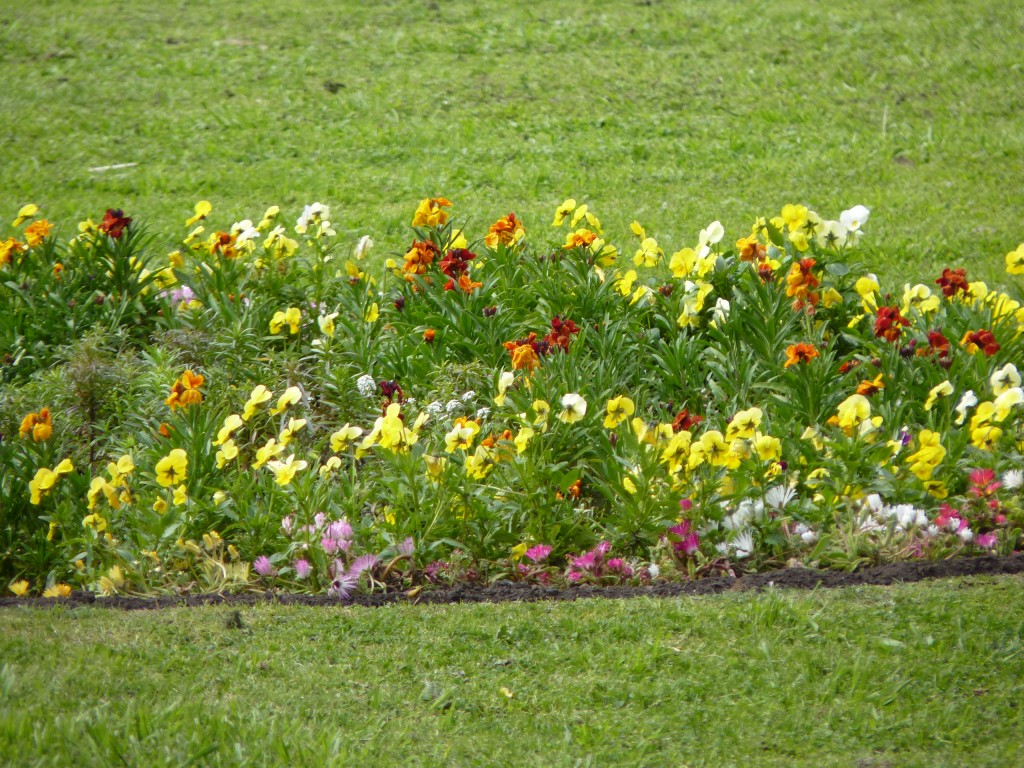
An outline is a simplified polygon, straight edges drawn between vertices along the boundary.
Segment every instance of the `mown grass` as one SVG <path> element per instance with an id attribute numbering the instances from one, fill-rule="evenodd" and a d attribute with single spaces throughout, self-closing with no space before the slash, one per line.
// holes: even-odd
<path id="1" fill-rule="evenodd" d="M 125 613 L 98 609 L 4 610 L 0 753 L 5 763 L 21 765 L 113 764 L 180 765 L 564 765 L 1007 766 L 1024 764 L 1019 735 L 1024 722 L 1024 582 L 1017 576 L 814 593 L 778 592 L 667 600 L 365 609 L 243 608 L 239 630 L 228 607 Z"/>
<path id="2" fill-rule="evenodd" d="M 448 194 L 477 232 L 511 208 L 535 231 L 546 229 L 555 205 L 569 195 L 591 200 L 612 232 L 624 236 L 634 216 L 673 248 L 692 243 L 699 228 L 720 217 L 732 239 L 746 233 L 753 216 L 776 213 L 784 203 L 804 201 L 828 218 L 858 202 L 873 209 L 867 241 L 869 263 L 886 279 L 924 279 L 940 266 L 968 266 L 975 277 L 995 280 L 1001 256 L 1021 241 L 1024 164 L 1024 70 L 1018 42 L 1024 33 L 1024 6 L 993 0 L 964 4 L 945 1 L 843 4 L 614 2 L 601 4 L 462 2 L 311 3 L 225 0 L 215 6 L 145 2 L 123 4 L 45 0 L 0 8 L 0 63 L 3 67 L 0 210 L 10 212 L 29 200 L 41 203 L 53 219 L 74 221 L 112 205 L 140 217 L 170 243 L 197 199 L 208 197 L 228 220 L 259 216 L 273 202 L 293 212 L 316 198 L 336 206 L 335 220 L 350 235 L 370 233 L 390 252 L 407 245 L 410 210 L 425 195 Z M 128 169 L 90 170 L 119 163 L 136 163 Z"/>

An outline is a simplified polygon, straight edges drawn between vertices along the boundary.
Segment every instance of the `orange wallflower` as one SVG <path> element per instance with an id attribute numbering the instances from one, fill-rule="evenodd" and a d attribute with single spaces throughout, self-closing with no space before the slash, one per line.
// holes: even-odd
<path id="1" fill-rule="evenodd" d="M 516 341 L 507 342 L 503 345 L 509 350 L 513 369 L 524 369 L 528 371 L 533 371 L 541 364 L 537 350 L 536 333 L 531 333 L 527 338 Z"/>
<path id="2" fill-rule="evenodd" d="M 755 234 L 749 237 L 740 238 L 736 243 L 736 247 L 739 256 L 742 261 L 749 261 L 760 260 L 766 255 L 767 251 L 765 244 L 761 243 Z"/>
<path id="3" fill-rule="evenodd" d="M 817 349 L 814 345 L 806 343 L 797 343 L 799 344 L 789 345 L 786 349 L 787 358 L 784 367 L 787 368 L 802 362 L 807 362 L 820 355 Z"/>
<path id="4" fill-rule="evenodd" d="M 581 229 L 567 234 L 566 241 L 562 249 L 569 250 L 580 247 L 589 247 L 597 238 L 597 234 L 589 230 Z"/>
<path id="5" fill-rule="evenodd" d="M 431 241 L 414 241 L 404 256 L 405 263 L 402 270 L 408 275 L 425 274 L 427 269 L 440 254 L 440 249 Z"/>
<path id="6" fill-rule="evenodd" d="M 24 233 L 28 247 L 34 247 L 42 243 L 52 230 L 52 225 L 46 219 L 42 219 L 27 226 Z"/>
<path id="7" fill-rule="evenodd" d="M 436 337 L 436 331 L 432 328 L 427 328 L 423 334 L 423 338 L 426 343 L 433 343 Z"/>
<path id="8" fill-rule="evenodd" d="M 787 285 L 787 296 L 794 297 L 793 309 L 802 309 L 806 303 L 816 307 L 820 296 L 813 289 L 820 285 L 820 279 L 811 271 L 817 262 L 812 258 L 806 258 L 793 264 L 786 279 Z"/>
<path id="9" fill-rule="evenodd" d="M 862 380 L 858 385 L 856 393 L 868 397 L 870 397 L 880 391 L 884 388 L 883 375 L 879 373 L 874 380 Z"/>
<path id="10" fill-rule="evenodd" d="M 481 282 L 473 281 L 469 276 L 464 274 L 459 277 L 457 283 L 458 287 L 465 293 L 470 294 L 477 288 L 481 288 L 483 284 Z"/>
<path id="11" fill-rule="evenodd" d="M 197 405 L 202 402 L 203 396 L 199 389 L 204 384 L 204 376 L 195 374 L 191 369 L 185 371 L 182 375 L 172 386 L 171 395 L 164 401 L 171 409 L 187 407 L 191 405 Z"/>
<path id="12" fill-rule="evenodd" d="M 25 416 L 22 421 L 19 430 L 19 435 L 23 438 L 31 434 L 32 438 L 34 442 L 40 442 L 49 438 L 52 434 L 52 425 L 50 412 L 48 408 L 43 408 L 37 413 L 30 413 Z"/>
<path id="13" fill-rule="evenodd" d="M 500 243 L 508 246 L 519 242 L 526 234 L 523 226 L 514 213 L 510 213 L 505 217 L 500 219 L 490 226 L 484 241 L 486 246 L 493 249 Z"/>
<path id="14" fill-rule="evenodd" d="M 220 254 L 227 259 L 234 259 L 238 257 L 238 251 L 235 245 L 237 236 L 227 232 L 218 231 L 210 237 L 208 243 L 209 253 L 212 255 Z"/>

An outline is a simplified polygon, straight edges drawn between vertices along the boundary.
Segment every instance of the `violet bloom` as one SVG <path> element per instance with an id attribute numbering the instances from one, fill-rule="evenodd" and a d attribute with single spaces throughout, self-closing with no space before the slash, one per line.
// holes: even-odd
<path id="1" fill-rule="evenodd" d="M 400 556 L 411 556 L 415 551 L 415 544 L 412 537 L 408 537 L 398 545 L 397 550 Z"/>
<path id="2" fill-rule="evenodd" d="M 543 562 L 550 554 L 553 548 L 551 545 L 539 544 L 527 550 L 525 554 L 528 559 L 537 564 Z"/>
<path id="3" fill-rule="evenodd" d="M 310 574 L 312 570 L 312 565 L 306 559 L 298 559 L 293 564 L 296 573 L 296 577 L 300 580 L 306 579 Z"/>
<path id="4" fill-rule="evenodd" d="M 267 556 L 261 555 L 254 560 L 253 567 L 257 574 L 264 576 L 269 576 L 273 575 L 274 571 L 273 565 Z"/>

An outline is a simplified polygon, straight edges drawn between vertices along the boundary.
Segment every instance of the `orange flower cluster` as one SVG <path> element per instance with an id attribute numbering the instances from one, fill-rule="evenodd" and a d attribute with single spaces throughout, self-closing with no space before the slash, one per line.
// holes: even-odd
<path id="1" fill-rule="evenodd" d="M 46 219 L 40 219 L 27 226 L 24 233 L 25 234 L 26 242 L 29 247 L 34 247 L 42 243 L 52 230 L 52 225 Z"/>
<path id="2" fill-rule="evenodd" d="M 582 229 L 568 234 L 563 249 L 568 250 L 580 247 L 589 247 L 597 238 L 597 234 L 589 230 Z"/>
<path id="3" fill-rule="evenodd" d="M 442 226 L 447 222 L 449 215 L 443 208 L 450 207 L 451 203 L 448 199 L 441 197 L 423 199 L 415 212 L 412 227 L 437 226 Z"/>
<path id="4" fill-rule="evenodd" d="M 173 385 L 169 397 L 164 401 L 172 410 L 200 404 L 203 400 L 203 396 L 199 389 L 204 383 L 204 376 L 196 374 L 188 368 Z"/>
<path id="5" fill-rule="evenodd" d="M 767 248 L 765 244 L 760 241 L 756 235 L 750 235 L 752 236 L 740 238 L 736 243 L 736 249 L 741 261 L 751 262 L 756 260 L 760 261 L 767 258 Z"/>
<path id="6" fill-rule="evenodd" d="M 453 290 L 457 287 L 469 295 L 474 289 L 482 287 L 482 283 L 473 281 L 468 274 L 470 260 L 476 259 L 476 254 L 466 249 L 453 249 L 448 251 L 444 258 L 439 262 L 439 268 L 443 274 L 447 275 L 449 279 L 443 287 L 445 291 Z"/>
<path id="7" fill-rule="evenodd" d="M 870 397 L 884 389 L 883 374 L 879 374 L 872 380 L 866 379 L 861 381 L 856 389 L 856 393 L 866 397 Z"/>
<path id="8" fill-rule="evenodd" d="M 786 279 L 787 285 L 787 296 L 794 298 L 793 309 L 798 310 L 803 309 L 805 305 L 817 306 L 819 299 L 819 295 L 814 289 L 820 285 L 820 278 L 811 271 L 817 262 L 812 258 L 806 258 L 793 264 Z"/>
<path id="9" fill-rule="evenodd" d="M 25 439 L 30 433 L 34 442 L 40 442 L 49 438 L 52 434 L 52 425 L 50 412 L 48 408 L 43 408 L 37 413 L 30 413 L 25 416 L 22 421 L 19 430 L 19 436 Z"/>
<path id="10" fill-rule="evenodd" d="M 997 342 L 992 331 L 980 329 L 977 331 L 968 331 L 961 340 L 960 344 L 971 354 L 975 354 L 980 350 L 984 352 L 987 356 L 992 356 L 1001 348 Z"/>
<path id="11" fill-rule="evenodd" d="M 935 354 L 942 360 L 948 357 L 950 353 L 950 342 L 940 330 L 928 331 L 928 345 L 917 349 L 915 354 L 920 357 Z"/>
<path id="12" fill-rule="evenodd" d="M 508 216 L 500 219 L 490 226 L 484 241 L 488 248 L 496 248 L 499 243 L 509 246 L 519 242 L 526 234 L 523 226 L 514 213 L 510 213 Z"/>
<path id="13" fill-rule="evenodd" d="M 105 214 L 103 219 L 98 226 L 99 231 L 104 232 L 114 239 L 120 239 L 123 234 L 123 230 L 130 225 L 132 221 L 132 217 L 125 217 L 123 209 L 108 209 Z"/>
<path id="14" fill-rule="evenodd" d="M 228 259 L 236 259 L 239 255 L 235 244 L 237 236 L 228 232 L 218 231 L 210 238 L 209 244 L 209 251 L 210 255 L 215 255 L 219 254 Z"/>
<path id="15" fill-rule="evenodd" d="M 798 364 L 802 362 L 806 363 L 819 356 L 819 352 L 814 345 L 807 343 L 797 343 L 799 344 L 789 345 L 786 349 L 787 358 L 783 368 L 787 368 Z"/>
<path id="16" fill-rule="evenodd" d="M 440 254 L 440 250 L 437 245 L 429 241 L 414 241 L 404 256 L 403 270 L 406 274 L 406 280 L 411 280 L 413 275 L 420 274 L 425 274 L 428 268 Z"/>
<path id="17" fill-rule="evenodd" d="M 514 341 L 505 342 L 504 347 L 510 352 L 512 368 L 517 370 L 523 369 L 533 372 L 540 364 L 541 345 L 546 343 L 536 341 L 537 333 L 530 333 L 527 338 Z"/>

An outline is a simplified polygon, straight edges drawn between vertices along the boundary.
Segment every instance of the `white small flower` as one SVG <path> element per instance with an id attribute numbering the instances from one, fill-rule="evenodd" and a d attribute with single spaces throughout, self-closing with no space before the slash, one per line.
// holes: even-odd
<path id="1" fill-rule="evenodd" d="M 373 377 L 368 374 L 363 374 L 357 381 L 357 390 L 365 397 L 372 397 L 377 391 L 377 385 Z"/>
<path id="2" fill-rule="evenodd" d="M 770 507 L 777 510 L 783 510 L 796 496 L 796 489 L 791 487 L 778 485 L 768 489 L 765 494 L 765 503 Z"/>
<path id="3" fill-rule="evenodd" d="M 462 410 L 462 401 L 455 399 L 448 401 L 445 407 L 445 409 L 449 415 Z"/>
<path id="4" fill-rule="evenodd" d="M 751 529 L 746 529 L 738 534 L 731 543 L 735 556 L 741 559 L 749 557 L 754 551 L 753 535 Z"/>
<path id="5" fill-rule="evenodd" d="M 699 246 L 707 246 L 718 243 L 724 236 L 724 228 L 720 221 L 716 221 L 710 223 L 706 229 L 702 229 L 699 236 Z"/>
<path id="6" fill-rule="evenodd" d="M 960 530 L 958 534 L 962 540 L 966 543 L 970 543 L 974 540 L 975 536 L 974 532 L 970 530 L 970 528 L 966 527 Z"/>
<path id="7" fill-rule="evenodd" d="M 1024 471 L 1020 470 L 1009 470 L 1003 474 L 1001 481 L 1004 488 L 1008 490 L 1014 490 L 1020 488 L 1024 482 Z"/>
<path id="8" fill-rule="evenodd" d="M 466 403 L 473 401 L 476 397 L 476 392 L 472 390 L 468 390 L 468 391 L 464 393 L 461 397 L 462 401 Z"/>
<path id="9" fill-rule="evenodd" d="M 491 410 L 489 407 L 480 407 L 476 412 L 476 420 L 483 420 L 487 418 L 490 414 Z"/>
<path id="10" fill-rule="evenodd" d="M 862 205 L 856 205 L 850 209 L 843 211 L 840 216 L 840 221 L 846 228 L 849 232 L 857 232 L 867 220 L 870 212 L 869 209 Z"/>
<path id="11" fill-rule="evenodd" d="M 353 250 L 353 257 L 357 260 L 363 259 L 368 253 L 370 249 L 374 246 L 374 242 L 369 235 L 364 235 L 359 240 Z"/>
<path id="12" fill-rule="evenodd" d="M 426 406 L 426 411 L 432 416 L 436 418 L 440 416 L 444 411 L 444 404 L 439 401 L 433 401 Z"/>
<path id="13" fill-rule="evenodd" d="M 725 324 L 728 318 L 730 310 L 730 302 L 723 298 L 718 298 L 712 312 L 712 317 L 714 322 L 718 325 Z"/>
<path id="14" fill-rule="evenodd" d="M 658 578 L 660 574 L 660 567 L 656 564 L 653 563 L 648 566 L 648 573 L 652 579 Z"/>

